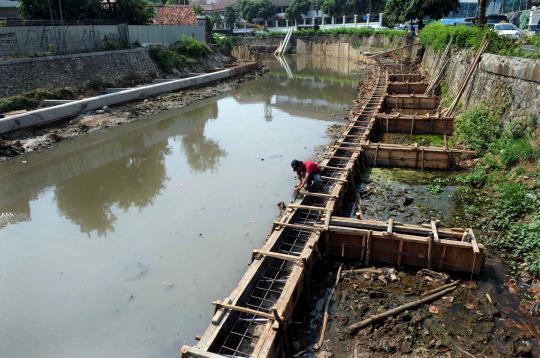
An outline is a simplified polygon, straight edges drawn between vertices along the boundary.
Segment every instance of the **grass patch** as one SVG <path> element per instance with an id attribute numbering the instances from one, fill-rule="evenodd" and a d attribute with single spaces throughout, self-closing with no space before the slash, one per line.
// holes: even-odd
<path id="1" fill-rule="evenodd" d="M 181 35 L 178 40 L 178 42 L 174 44 L 173 49 L 176 52 L 181 55 L 193 58 L 197 58 L 206 56 L 210 53 L 210 49 L 202 42 L 194 38 L 185 35 Z"/>
<path id="2" fill-rule="evenodd" d="M 149 52 L 150 57 L 163 72 L 168 73 L 172 72 L 176 68 L 186 66 L 194 63 L 197 61 L 190 57 L 180 54 L 176 51 L 160 47 L 152 47 Z"/>
<path id="3" fill-rule="evenodd" d="M 443 50 L 452 36 L 453 38 L 452 46 L 457 49 L 470 49 L 477 50 L 484 36 L 490 41 L 486 52 L 504 56 L 511 56 L 540 59 L 540 54 L 532 52 L 524 51 L 521 47 L 520 41 L 499 35 L 489 28 L 481 28 L 461 25 L 457 26 L 446 26 L 439 22 L 435 22 L 427 26 L 421 31 L 419 36 L 421 43 L 438 51 Z M 537 40 L 534 35 L 529 41 L 536 43 Z"/>
<path id="4" fill-rule="evenodd" d="M 482 231 L 481 239 L 491 247 L 499 249 L 507 259 L 507 263 L 516 271 L 521 263 L 526 263 L 528 270 L 536 276 L 540 276 L 540 214 L 540 194 L 538 184 L 530 178 L 540 171 L 540 149 L 534 145 L 526 130 L 515 124 L 501 125 L 500 112 L 491 110 L 484 104 L 464 111 L 457 119 L 455 135 L 459 144 L 470 149 L 477 150 L 480 155 L 479 161 L 471 171 L 457 176 L 458 190 L 467 215 L 471 217 L 471 223 L 480 223 Z"/>
<path id="5" fill-rule="evenodd" d="M 8 97 L 0 98 L 0 113 L 22 110 L 29 110 L 37 108 L 41 100 L 46 99 L 72 99 L 76 98 L 76 94 L 71 88 L 45 89 L 40 88 L 18 95 Z"/>

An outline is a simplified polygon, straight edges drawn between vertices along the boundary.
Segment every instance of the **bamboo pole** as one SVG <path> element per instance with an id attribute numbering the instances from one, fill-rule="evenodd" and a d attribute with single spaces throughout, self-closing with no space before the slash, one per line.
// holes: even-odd
<path id="1" fill-rule="evenodd" d="M 386 318 L 396 315 L 404 311 L 418 306 L 425 303 L 432 301 L 441 297 L 454 290 L 458 286 L 454 286 L 444 290 L 431 295 L 409 303 L 405 304 L 379 314 L 374 315 L 362 321 L 349 325 L 346 329 L 349 334 L 352 335 L 356 334 L 359 330 L 368 326 L 375 322 L 379 321 Z"/>
<path id="2" fill-rule="evenodd" d="M 320 337 L 318 341 L 314 346 L 315 350 L 319 350 L 322 346 L 324 340 L 326 329 L 328 323 L 329 311 L 329 307 L 333 296 L 335 292 L 341 278 L 341 275 L 343 264 L 341 264 L 338 269 L 335 282 L 333 287 L 325 304 L 324 312 L 323 317 L 323 321 L 320 332 Z"/>
<path id="3" fill-rule="evenodd" d="M 450 287 L 456 286 L 460 281 L 458 280 L 454 281 L 452 281 L 452 282 L 438 287 L 434 289 L 427 291 L 421 294 L 422 297 L 424 297 L 438 292 Z"/>

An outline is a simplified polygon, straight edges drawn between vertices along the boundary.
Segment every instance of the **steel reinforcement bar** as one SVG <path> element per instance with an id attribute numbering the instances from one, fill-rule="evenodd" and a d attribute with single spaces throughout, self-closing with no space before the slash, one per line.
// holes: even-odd
<path id="1" fill-rule="evenodd" d="M 357 111 L 339 138 L 333 144 L 320 164 L 323 175 L 322 185 L 315 191 L 302 191 L 303 197 L 290 204 L 284 214 L 274 223 L 272 232 L 263 247 L 253 252 L 253 261 L 235 289 L 224 301 L 215 301 L 216 311 L 211 323 L 195 347 L 182 346 L 183 357 L 278 357 L 286 355 L 287 344 L 286 339 L 287 323 L 309 279 L 311 267 L 318 258 L 318 244 L 322 233 L 328 230 L 333 211 L 344 196 L 345 188 L 355 169 L 359 158 L 375 124 L 374 114 L 380 111 L 387 91 L 388 81 L 388 73 L 376 65 L 377 76 L 375 84 L 362 107 Z"/>

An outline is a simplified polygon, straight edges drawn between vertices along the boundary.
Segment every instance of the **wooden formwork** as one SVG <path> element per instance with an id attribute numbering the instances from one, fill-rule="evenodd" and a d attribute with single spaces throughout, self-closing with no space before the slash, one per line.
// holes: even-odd
<path id="1" fill-rule="evenodd" d="M 388 85 L 388 94 L 423 94 L 426 90 L 429 84 L 425 82 L 390 82 Z"/>
<path id="2" fill-rule="evenodd" d="M 407 94 L 396 94 L 394 95 L 388 95 L 385 97 L 384 104 L 386 108 L 393 109 L 413 109 L 436 110 L 438 103 L 438 97 L 434 96 L 421 95 Z"/>
<path id="3" fill-rule="evenodd" d="M 412 145 L 404 145 L 381 143 L 370 143 L 365 146 L 363 153 L 363 158 L 368 166 L 415 168 L 420 169 L 437 169 L 446 170 L 460 166 L 460 163 L 463 156 L 473 154 L 474 152 L 462 150 L 443 148 L 445 147 L 435 147 Z"/>
<path id="4" fill-rule="evenodd" d="M 423 76 L 421 74 L 413 73 L 392 73 L 394 74 L 389 74 L 389 81 L 392 82 L 420 82 L 423 80 Z"/>
<path id="5" fill-rule="evenodd" d="M 480 271 L 483 261 L 483 247 L 477 244 L 471 231 L 453 231 L 437 229 L 435 222 L 428 228 L 391 222 L 358 221 L 333 216 L 334 210 L 339 207 L 347 187 L 357 169 L 359 160 L 373 157 L 375 165 L 385 165 L 385 155 L 389 165 L 411 166 L 410 151 L 422 152 L 414 167 L 445 168 L 439 155 L 444 155 L 447 160 L 446 169 L 454 164 L 453 154 L 462 155 L 444 148 L 429 148 L 401 146 L 389 148 L 384 144 L 371 144 L 369 139 L 375 129 L 381 130 L 381 118 L 385 121 L 386 131 L 401 129 L 408 117 L 380 117 L 383 103 L 394 100 L 409 108 L 430 108 L 433 98 L 427 96 L 387 95 L 389 79 L 402 82 L 401 86 L 394 87 L 394 91 L 414 91 L 420 89 L 422 77 L 416 74 L 402 74 L 388 75 L 377 66 L 378 76 L 376 86 L 360 110 L 354 113 L 349 124 L 338 139 L 330 146 L 319 166 L 322 170 L 323 188 L 316 192 L 303 191 L 303 197 L 288 205 L 286 210 L 274 224 L 270 235 L 262 248 L 253 252 L 252 262 L 237 286 L 229 296 L 222 301 L 216 301 L 216 311 L 211 324 L 195 347 L 182 346 L 182 356 L 187 357 L 205 357 L 214 358 L 226 356 L 251 357 L 279 357 L 288 356 L 287 325 L 303 293 L 307 289 L 311 270 L 320 255 L 320 246 L 324 243 L 328 254 L 360 259 L 366 263 L 372 261 L 430 267 L 437 264 L 440 269 L 453 270 L 469 263 L 463 258 L 455 265 L 458 257 L 468 257 L 464 249 L 472 247 L 474 254 L 471 268 L 475 274 Z M 445 119 L 438 123 L 431 115 L 415 126 L 416 117 L 412 116 L 411 130 L 427 131 L 427 124 L 446 134 L 448 124 Z M 300 244 L 291 244 L 288 240 L 295 235 L 303 236 Z M 272 281 L 270 286 L 261 288 L 262 283 Z M 240 335 L 239 342 L 229 339 Z M 264 298 L 258 303 L 262 292 L 266 292 Z M 377 63 L 375 59 L 369 59 L 369 63 Z M 238 324 L 244 324 L 239 332 Z M 232 341 L 235 347 L 228 347 Z"/>
<path id="6" fill-rule="evenodd" d="M 484 263 L 485 250 L 483 245 L 478 244 L 471 229 L 438 229 L 436 223 L 432 222 L 429 228 L 415 225 L 405 225 L 389 220 L 389 222 L 372 221 L 338 217 L 332 217 L 328 237 L 325 243 L 326 253 L 331 257 L 343 257 L 357 259 L 367 265 L 371 263 L 381 263 L 395 265 L 405 265 L 415 267 L 426 267 L 431 269 L 480 274 Z"/>
<path id="7" fill-rule="evenodd" d="M 454 117 L 443 117 L 439 115 L 432 115 L 428 114 L 423 116 L 414 114 L 408 115 L 379 113 L 375 114 L 376 122 L 375 128 L 378 132 L 416 134 L 429 134 L 452 135 L 453 131 Z"/>

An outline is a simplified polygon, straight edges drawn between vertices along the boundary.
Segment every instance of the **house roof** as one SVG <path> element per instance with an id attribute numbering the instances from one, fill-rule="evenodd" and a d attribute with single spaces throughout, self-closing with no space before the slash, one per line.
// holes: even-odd
<path id="1" fill-rule="evenodd" d="M 203 11 L 224 11 L 227 6 L 235 6 L 237 2 L 237 0 L 218 0 L 217 2 L 209 4 L 203 5 L 201 5 Z"/>
<path id="2" fill-rule="evenodd" d="M 166 25 L 197 25 L 197 17 L 192 7 L 188 5 L 174 5 L 172 6 L 166 6 L 158 7 L 155 14 L 152 22 L 155 24 Z"/>

